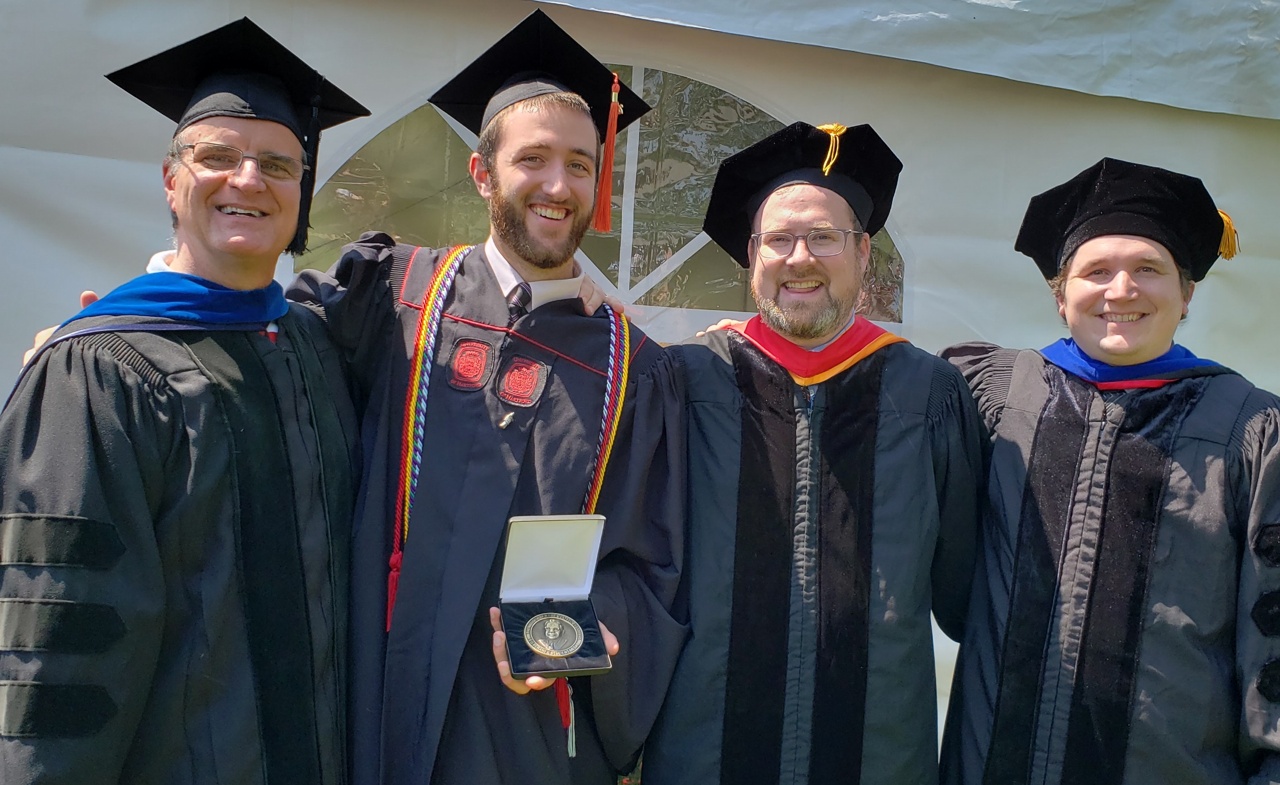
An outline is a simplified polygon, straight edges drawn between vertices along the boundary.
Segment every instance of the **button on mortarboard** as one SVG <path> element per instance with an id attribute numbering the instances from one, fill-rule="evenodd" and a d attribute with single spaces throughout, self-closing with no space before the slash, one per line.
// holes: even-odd
<path id="1" fill-rule="evenodd" d="M 175 135 L 191 124 L 212 117 L 224 116 L 271 121 L 288 127 L 301 142 L 309 163 L 314 167 L 320 131 L 351 119 L 369 115 L 369 111 L 247 18 L 241 19 L 107 75 L 108 79 L 176 123 Z M 314 182 L 313 171 L 303 174 L 299 229 L 288 250 L 297 254 L 305 248 L 309 209 Z"/>
<path id="2" fill-rule="evenodd" d="M 1153 240 L 1168 248 L 1176 264 L 1185 269 L 1192 281 L 1201 281 L 1220 254 L 1229 259 L 1235 252 L 1235 230 L 1226 214 L 1220 212 L 1200 179 L 1160 168 L 1105 157 L 1070 180 L 1030 199 L 1014 249 L 1032 258 L 1047 281 L 1057 276 L 1063 263 L 1087 240 L 1104 235 L 1134 235 Z"/>
<path id="3" fill-rule="evenodd" d="M 743 267 L 751 265 L 748 247 L 755 213 L 773 191 L 789 183 L 806 183 L 831 190 L 847 201 L 869 236 L 882 228 L 889 214 L 902 163 L 869 124 L 847 128 L 837 125 L 815 127 L 803 122 L 797 122 L 724 160 L 718 170 L 703 225 L 704 231 Z"/>

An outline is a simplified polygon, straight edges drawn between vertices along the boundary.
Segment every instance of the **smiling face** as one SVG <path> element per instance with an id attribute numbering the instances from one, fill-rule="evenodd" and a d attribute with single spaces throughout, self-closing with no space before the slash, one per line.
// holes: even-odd
<path id="1" fill-rule="evenodd" d="M 1104 235 L 1088 240 L 1078 248 L 1065 270 L 1058 300 L 1059 312 L 1067 322 L 1072 337 L 1081 350 L 1094 359 L 1116 366 L 1134 365 L 1158 358 L 1170 349 L 1177 326 L 1187 311 L 1194 284 L 1185 284 L 1170 253 L 1163 245 L 1146 238 L 1127 235 Z"/>
<path id="2" fill-rule="evenodd" d="M 588 113 L 556 104 L 531 104 L 527 102 L 512 106 L 492 122 L 502 124 L 491 167 L 486 165 L 479 153 L 472 155 L 471 172 L 481 196 L 489 202 L 492 235 L 501 252 L 528 281 L 572 272 L 570 262 L 589 226 L 595 197 L 597 148 L 596 130 Z"/>
<path id="3" fill-rule="evenodd" d="M 164 181 L 168 205 L 176 217 L 175 236 L 178 249 L 170 268 L 191 273 L 237 289 L 258 288 L 269 284 L 278 257 L 292 240 L 297 228 L 301 192 L 299 181 L 263 178 L 256 160 L 245 159 L 236 171 L 215 171 L 193 163 L 190 150 L 165 160 Z M 176 141 L 185 145 L 208 140 L 240 149 L 248 157 L 272 152 L 300 160 L 303 156 L 301 143 L 285 126 L 270 121 L 227 117 L 213 117 L 183 128 Z"/>
<path id="4" fill-rule="evenodd" d="M 761 255 L 753 239 L 751 248 L 751 289 L 763 321 L 775 331 L 802 347 L 817 346 L 831 339 L 850 321 L 860 293 L 862 278 L 870 258 L 870 240 L 865 234 L 849 236 L 843 251 L 835 256 L 813 256 L 805 241 L 797 240 L 791 254 L 783 258 L 767 258 Z M 784 232 L 803 236 L 815 229 L 860 229 L 848 203 L 834 192 L 807 183 L 782 187 L 769 196 L 758 211 L 753 233 Z"/>

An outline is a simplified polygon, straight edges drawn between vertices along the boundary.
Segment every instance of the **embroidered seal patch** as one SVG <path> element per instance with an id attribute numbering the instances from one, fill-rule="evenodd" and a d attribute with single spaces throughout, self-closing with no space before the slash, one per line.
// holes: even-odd
<path id="1" fill-rule="evenodd" d="M 474 339 L 462 338 L 455 343 L 449 363 L 450 373 L 449 384 L 456 389 L 467 391 L 479 390 L 488 383 L 493 371 L 491 359 L 494 349 L 488 343 Z"/>
<path id="2" fill-rule="evenodd" d="M 532 407 L 540 397 L 545 387 L 549 369 L 546 365 L 531 359 L 515 355 L 508 363 L 498 386 L 498 397 L 515 406 Z"/>

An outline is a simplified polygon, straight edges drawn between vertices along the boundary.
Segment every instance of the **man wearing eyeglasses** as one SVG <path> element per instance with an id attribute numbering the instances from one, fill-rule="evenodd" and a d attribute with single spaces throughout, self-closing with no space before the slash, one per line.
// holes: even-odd
<path id="1" fill-rule="evenodd" d="M 26 369 L 0 418 L 0 782 L 28 785 L 118 785 L 140 783 L 255 785 L 338 785 L 346 780 L 346 651 L 347 551 L 358 470 L 358 430 L 340 359 L 318 316 L 290 304 L 272 279 L 278 255 L 305 247 L 312 181 L 305 164 L 315 158 L 320 130 L 367 112 L 246 18 L 110 75 L 111 80 L 178 123 L 162 170 L 176 248 L 164 270 L 129 281 L 67 322 Z"/>
<path id="2" fill-rule="evenodd" d="M 870 237 L 884 225 L 902 165 L 871 128 L 795 124 L 724 161 L 718 173 L 703 229 L 749 271 L 758 317 L 670 349 L 687 405 L 689 478 L 686 560 L 681 593 L 692 630 L 645 751 L 645 785 L 860 783 L 936 783 L 936 698 L 930 610 L 951 637 L 960 636 L 976 546 L 977 493 L 982 471 L 977 411 L 961 376 L 951 366 L 854 314 L 871 251 Z"/>

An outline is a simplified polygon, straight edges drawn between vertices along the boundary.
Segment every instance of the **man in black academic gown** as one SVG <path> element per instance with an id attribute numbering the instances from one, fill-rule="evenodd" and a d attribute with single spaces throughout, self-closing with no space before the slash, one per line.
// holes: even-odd
<path id="1" fill-rule="evenodd" d="M 352 627 L 354 772 L 356 783 L 518 783 L 612 782 L 615 771 L 629 767 L 662 696 L 647 685 L 664 683 L 686 630 L 669 612 L 679 574 L 683 444 L 678 438 L 680 406 L 668 406 L 649 371 L 663 360 L 660 348 L 613 313 L 581 314 L 573 257 L 598 199 L 606 217 L 611 203 L 595 189 L 611 180 L 611 165 L 600 161 L 600 137 L 611 150 L 612 131 L 641 117 L 648 107 L 543 13 L 537 11 L 432 97 L 432 102 L 480 135 L 470 173 L 490 209 L 490 237 L 480 245 L 432 250 L 398 245 L 386 234 L 368 234 L 348 248 L 330 275 L 304 273 L 291 294 L 323 308 L 335 338 L 351 356 L 356 384 L 370 396 L 363 417 L 366 466 L 354 538 Z M 497 605 L 508 519 L 514 515 L 575 514 L 585 511 L 607 516 L 592 596 L 600 618 L 622 647 L 609 674 L 574 680 L 573 690 L 531 690 L 551 682 L 500 680 L 494 662 L 504 637 L 491 626 L 490 608 Z"/>
<path id="2" fill-rule="evenodd" d="M 902 165 L 871 127 L 813 126 L 799 122 L 724 161 L 718 173 L 703 228 L 750 272 L 758 317 L 667 350 L 688 410 L 689 511 L 682 605 L 692 628 L 654 732 L 645 748 L 644 779 L 647 785 L 761 785 L 846 782 L 887 785 L 935 783 L 937 739 L 931 609 L 946 633 L 958 639 L 963 626 L 976 539 L 977 490 L 982 472 L 977 414 L 961 375 L 943 361 L 854 314 L 873 234 L 885 225 Z"/>
<path id="3" fill-rule="evenodd" d="M 1236 232 L 1199 177 L 1106 157 L 1073 177 L 1030 200 L 1014 247 L 1034 260 L 1053 294 L 1071 336 L 1037 351 L 965 343 L 943 352 L 966 375 L 990 437 L 990 470 L 985 500 L 983 544 L 968 627 L 961 646 L 942 752 L 942 781 L 947 784 L 1234 785 L 1280 781 L 1280 398 L 1174 341 L 1195 291 L 1218 259 L 1234 255 Z"/>
<path id="4" fill-rule="evenodd" d="M 0 781 L 18 784 L 225 783 L 229 785 L 335 784 L 345 782 L 345 617 L 348 537 L 358 463 L 355 412 L 344 384 L 340 357 L 315 315 L 287 304 L 272 275 L 279 254 L 304 248 L 319 130 L 368 112 L 245 18 L 110 76 L 113 81 L 178 123 L 163 170 L 166 196 L 175 221 L 176 252 L 170 270 L 128 282 L 66 324 L 26 369 L 0 418 Z"/>

